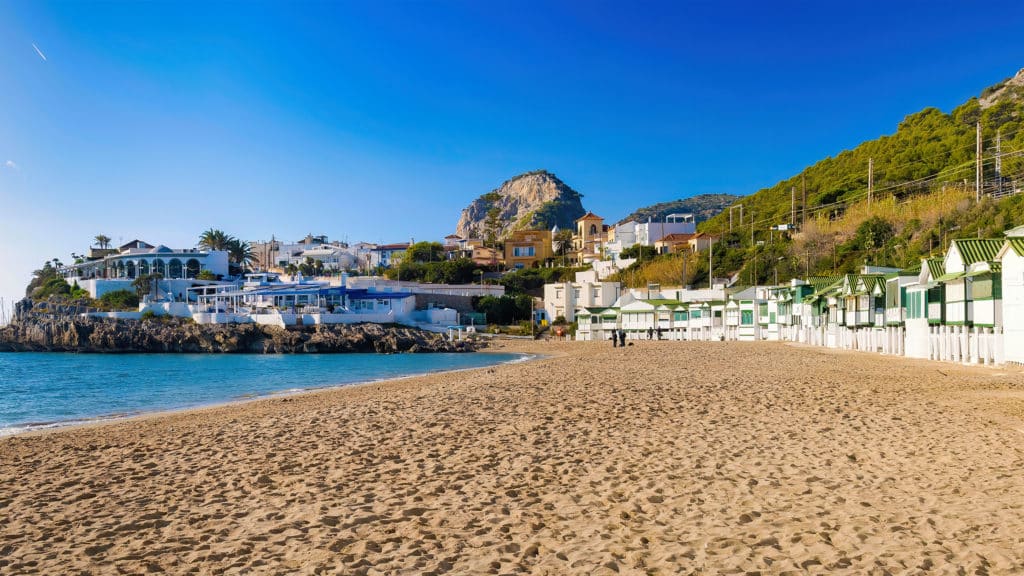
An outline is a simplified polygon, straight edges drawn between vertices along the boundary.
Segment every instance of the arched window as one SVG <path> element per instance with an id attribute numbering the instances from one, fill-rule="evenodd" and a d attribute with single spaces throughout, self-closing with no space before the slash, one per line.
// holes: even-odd
<path id="1" fill-rule="evenodd" d="M 590 229 L 590 234 L 592 235 L 596 235 L 597 233 L 597 228 L 595 224 L 591 224 Z"/>
<path id="2" fill-rule="evenodd" d="M 186 278 L 195 278 L 199 274 L 200 270 L 200 264 L 198 260 L 193 258 L 194 259 L 189 259 L 186 263 L 185 272 L 186 270 Z"/>
<path id="3" fill-rule="evenodd" d="M 138 269 L 139 276 L 142 276 L 150 274 L 150 265 L 147 260 L 143 260 L 139 262 Z"/>
<path id="4" fill-rule="evenodd" d="M 116 274 L 117 278 L 124 278 L 125 274 L 125 266 L 123 262 L 120 261 L 116 263 Z"/>
<path id="5" fill-rule="evenodd" d="M 125 266 L 126 272 L 126 278 L 136 278 L 136 264 L 132 261 L 128 261 Z"/>
<path id="6" fill-rule="evenodd" d="M 181 261 L 176 258 L 170 260 L 168 264 L 168 270 L 167 277 L 174 279 L 178 278 L 182 278 L 182 274 L 183 270 Z"/>
<path id="7" fill-rule="evenodd" d="M 166 276 L 166 269 L 164 261 L 161 259 L 156 259 L 153 263 L 153 273 L 158 274 L 162 276 Z"/>

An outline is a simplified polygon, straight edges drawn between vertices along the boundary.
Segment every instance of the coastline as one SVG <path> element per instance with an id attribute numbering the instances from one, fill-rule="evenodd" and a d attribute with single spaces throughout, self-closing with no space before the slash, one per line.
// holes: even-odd
<path id="1" fill-rule="evenodd" d="M 506 360 L 484 367 L 475 367 L 419 372 L 401 376 L 377 378 L 366 380 L 273 391 L 265 393 L 252 393 L 226 400 L 179 407 L 159 408 L 121 413 L 103 414 L 92 417 L 60 421 L 27 423 L 0 429 L 0 443 L 6 438 L 15 436 L 32 435 L 106 425 L 146 418 L 156 418 L 197 411 L 220 408 L 227 408 L 248 403 L 317 393 L 334 390 L 436 375 L 452 374 L 476 370 L 484 370 L 492 366 L 522 362 L 541 358 L 539 354 L 517 353 L 519 357 Z M 483 348 L 473 351 L 479 356 L 505 353 L 501 351 Z"/>
<path id="2" fill-rule="evenodd" d="M 859 573 L 912 571 L 926 560 L 931 569 L 1011 573 L 1024 567 L 1018 535 L 1024 531 L 1021 431 L 1024 414 L 1024 381 L 1021 370 L 991 370 L 828 351 L 780 344 L 644 342 L 619 350 L 602 343 L 504 342 L 495 350 L 546 354 L 544 358 L 453 373 L 431 374 L 0 439 L 0 508 L 10 521 L 0 527 L 0 571 L 35 573 L 62 571 L 262 572 L 595 574 L 744 572 Z"/>

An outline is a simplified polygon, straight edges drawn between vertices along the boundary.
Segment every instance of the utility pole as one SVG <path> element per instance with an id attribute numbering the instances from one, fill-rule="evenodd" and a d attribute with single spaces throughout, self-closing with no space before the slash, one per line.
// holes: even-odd
<path id="1" fill-rule="evenodd" d="M 795 227 L 795 216 L 796 212 L 795 207 L 795 186 L 791 186 L 791 214 L 790 225 Z"/>
<path id="2" fill-rule="evenodd" d="M 982 176 L 982 130 L 980 120 L 976 124 L 976 201 L 980 201 L 981 196 Z"/>
<path id="3" fill-rule="evenodd" d="M 873 194 L 873 158 L 869 158 L 868 171 L 868 204 L 869 210 L 872 204 Z"/>
<path id="4" fill-rule="evenodd" d="M 729 231 L 731 232 L 733 229 L 733 209 L 738 207 L 740 210 L 740 214 L 739 223 L 741 227 L 743 224 L 743 205 L 741 204 L 729 206 Z"/>
<path id="5" fill-rule="evenodd" d="M 688 252 L 685 248 L 681 253 L 683 258 L 682 261 L 682 270 L 681 285 L 682 291 L 686 289 L 687 268 Z"/>
<path id="6" fill-rule="evenodd" d="M 712 274 L 713 266 L 713 238 L 709 238 L 709 290 L 713 288 L 713 272 Z"/>
<path id="7" fill-rule="evenodd" d="M 801 175 L 802 177 L 802 202 L 801 204 L 802 210 L 801 229 L 806 224 L 807 208 L 806 179 L 804 171 Z"/>
<path id="8" fill-rule="evenodd" d="M 1003 178 L 1002 179 L 1001 147 L 1001 127 L 997 131 L 996 146 L 995 169 L 998 188 L 998 193 L 1001 197 L 1002 191 L 1002 184 Z"/>

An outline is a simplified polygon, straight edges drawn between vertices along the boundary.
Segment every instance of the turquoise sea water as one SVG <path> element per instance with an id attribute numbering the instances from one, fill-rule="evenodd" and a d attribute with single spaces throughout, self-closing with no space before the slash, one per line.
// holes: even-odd
<path id="1" fill-rule="evenodd" d="M 378 380 L 431 372 L 475 368 L 523 359 L 522 355 L 481 353 L 451 354 L 212 355 L 206 354 L 140 354 L 0 353 L 0 436 L 35 428 L 57 426 L 104 418 L 114 418 L 149 412 L 186 408 L 276 394 Z"/>

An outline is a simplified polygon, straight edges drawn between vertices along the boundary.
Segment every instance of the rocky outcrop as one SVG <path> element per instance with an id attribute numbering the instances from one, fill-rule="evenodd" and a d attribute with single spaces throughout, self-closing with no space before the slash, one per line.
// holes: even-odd
<path id="1" fill-rule="evenodd" d="M 404 352 L 455 352 L 472 351 L 475 344 L 468 342 L 449 342 L 441 335 L 409 327 L 369 324 L 319 326 L 291 329 L 250 324 L 222 325 L 200 325 L 181 319 L 121 320 L 78 318 L 48 314 L 23 314 L 17 321 L 0 329 L 0 351 L 133 352 L 204 353 L 324 353 L 361 352 L 393 353 Z"/>
<path id="2" fill-rule="evenodd" d="M 700 222 L 710 219 L 741 198 L 740 196 L 725 194 L 704 194 L 682 199 L 660 203 L 638 209 L 621 220 L 617 224 L 633 221 L 642 223 L 651 220 L 656 221 L 662 221 L 667 215 L 675 213 L 689 213 L 694 215 L 695 221 Z"/>
<path id="3" fill-rule="evenodd" d="M 984 90 L 981 95 L 978 101 L 981 108 L 986 109 L 1002 101 L 1019 101 L 1024 100 L 1024 69 L 1020 69 L 1016 75 Z"/>
<path id="4" fill-rule="evenodd" d="M 485 236 L 487 215 L 491 208 L 496 206 L 499 211 L 500 231 L 497 237 L 504 238 L 510 231 L 522 229 L 550 229 L 556 225 L 562 229 L 572 229 L 576 219 L 586 213 L 581 202 L 582 195 L 571 188 L 553 174 L 542 170 L 517 176 L 505 182 L 498 188 L 478 198 L 462 211 L 454 233 L 464 238 L 480 238 Z"/>

